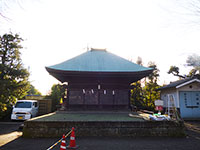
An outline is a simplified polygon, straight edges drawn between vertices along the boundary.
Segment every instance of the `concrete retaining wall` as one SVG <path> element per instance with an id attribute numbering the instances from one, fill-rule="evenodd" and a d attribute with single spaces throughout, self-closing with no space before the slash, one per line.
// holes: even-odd
<path id="1" fill-rule="evenodd" d="M 95 121 L 79 121 L 57 122 L 49 122 L 31 121 L 31 120 L 25 122 L 23 130 L 23 137 L 60 137 L 65 133 L 69 132 L 73 126 L 74 128 L 75 126 L 75 132 L 76 136 L 174 136 L 176 137 L 185 136 L 184 127 L 184 126 L 183 122 L 165 121 L 160 122 L 158 121 L 134 121 L 136 122 L 130 121 L 99 121 L 101 122 Z"/>

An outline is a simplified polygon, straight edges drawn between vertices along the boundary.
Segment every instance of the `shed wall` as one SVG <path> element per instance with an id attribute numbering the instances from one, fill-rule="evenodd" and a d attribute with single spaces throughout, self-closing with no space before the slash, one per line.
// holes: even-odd
<path id="1" fill-rule="evenodd" d="M 169 94 L 174 96 L 175 101 L 175 105 L 178 109 L 180 106 L 178 96 L 177 90 L 174 88 L 169 88 L 171 89 L 166 89 L 161 91 L 161 100 L 165 101 L 164 102 L 164 107 L 167 107 L 168 105 L 168 96 Z"/>
<path id="2" fill-rule="evenodd" d="M 200 91 L 200 83 L 196 82 L 192 82 L 194 83 L 191 83 L 182 87 L 181 87 L 177 90 L 182 91 Z"/>

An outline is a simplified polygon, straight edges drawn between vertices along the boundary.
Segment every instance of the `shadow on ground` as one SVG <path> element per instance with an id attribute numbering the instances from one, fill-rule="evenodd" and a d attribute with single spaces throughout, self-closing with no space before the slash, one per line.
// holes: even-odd
<path id="1" fill-rule="evenodd" d="M 188 150 L 192 149 L 195 150 L 199 150 L 200 148 L 200 121 L 194 122 L 190 122 L 186 121 L 185 124 L 187 128 L 186 130 L 187 136 L 183 138 L 161 137 L 133 137 L 135 138 L 129 137 L 76 137 L 76 144 L 80 145 L 80 150 L 89 150 L 93 149 L 98 150 L 109 150 L 113 149 L 118 150 L 144 150 L 142 149 L 149 150 L 161 150 L 159 149 L 168 150 L 180 150 L 178 149 L 184 150 Z M 37 138 L 33 139 L 29 138 L 23 138 L 21 137 L 8 143 L 0 148 L 0 150 L 9 150 L 13 149 L 20 150 L 28 150 L 26 149 L 33 150 L 39 150 L 46 149 L 56 142 L 59 138 Z M 59 145 L 58 145 L 52 150 L 58 150 L 60 149 Z M 69 143 L 69 138 L 67 138 L 67 146 Z"/>
<path id="2" fill-rule="evenodd" d="M 199 150 L 200 148 L 200 140 L 198 140 L 192 137 L 180 138 L 158 137 L 140 137 L 136 138 L 126 137 L 95 137 L 82 137 L 78 138 L 77 136 L 76 140 L 76 144 L 80 145 L 79 149 L 84 150 L 89 150 L 93 149 L 98 150 L 109 150 L 113 149 L 118 150 L 125 150 L 123 149 L 130 150 L 139 150 L 143 149 L 148 150 L 146 149 L 153 150 L 158 150 L 162 149 L 167 150 L 165 149 L 176 150 L 180 149 L 183 150 L 190 150 L 188 149 Z M 58 140 L 59 139 L 53 138 L 38 138 L 36 139 L 24 138 L 21 137 L 7 144 L 0 148 L 2 150 L 11 150 L 9 149 L 25 150 L 29 149 L 30 150 L 39 150 L 46 149 L 52 145 L 52 144 Z M 60 149 L 59 145 L 54 148 L 54 150 L 58 150 Z M 69 144 L 69 139 L 67 139 L 67 144 Z"/>
<path id="3" fill-rule="evenodd" d="M 20 122 L 18 121 L 16 122 L 0 122 L 0 135 L 11 133 L 11 132 L 21 130 L 19 129 L 21 124 L 23 124 L 23 123 L 21 120 Z"/>

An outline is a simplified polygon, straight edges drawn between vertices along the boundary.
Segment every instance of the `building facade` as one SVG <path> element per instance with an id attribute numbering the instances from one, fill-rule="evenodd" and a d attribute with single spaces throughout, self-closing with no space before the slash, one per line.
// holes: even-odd
<path id="1" fill-rule="evenodd" d="M 73 110 L 77 109 L 78 110 L 97 110 L 106 109 L 111 110 L 120 109 L 128 109 L 130 106 L 130 100 L 129 96 L 130 88 L 131 83 L 135 82 L 147 76 L 152 73 L 153 69 L 144 67 L 131 62 L 125 59 L 106 51 L 105 49 L 92 49 L 78 56 L 68 60 L 62 63 L 45 68 L 49 73 L 51 75 L 57 79 L 62 83 L 66 83 L 66 96 L 64 97 L 66 105 L 66 109 Z"/>

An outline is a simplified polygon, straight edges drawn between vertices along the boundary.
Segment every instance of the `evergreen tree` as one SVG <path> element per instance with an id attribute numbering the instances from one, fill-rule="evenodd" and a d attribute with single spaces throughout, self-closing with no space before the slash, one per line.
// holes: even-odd
<path id="1" fill-rule="evenodd" d="M 149 62 L 148 66 L 149 68 L 153 68 L 153 72 L 147 77 L 146 77 L 144 81 L 144 85 L 143 86 L 141 80 L 131 84 L 133 88 L 132 88 L 131 92 L 131 96 L 130 98 L 131 104 L 135 106 L 140 109 L 143 109 L 154 110 L 155 105 L 154 102 L 155 100 L 160 99 L 160 94 L 156 89 L 160 87 L 157 82 L 158 82 L 159 73 L 159 69 L 157 67 L 155 63 L 151 62 Z M 140 66 L 142 63 L 142 59 L 140 58 L 138 58 L 140 63 L 139 62 Z"/>
<path id="2" fill-rule="evenodd" d="M 135 106 L 139 109 L 143 109 L 144 104 L 143 99 L 143 94 L 141 80 L 138 81 L 133 83 L 132 82 L 131 87 L 132 87 L 130 93 L 130 101 L 131 105 Z M 138 57 L 136 62 L 137 64 L 142 66 L 142 58 L 140 57 Z"/>
<path id="3" fill-rule="evenodd" d="M 160 99 L 160 93 L 157 91 L 155 90 L 158 89 L 160 87 L 157 82 L 158 80 L 159 75 L 159 71 L 155 63 L 151 62 L 149 62 L 148 66 L 149 68 L 153 68 L 154 70 L 147 78 L 147 80 L 145 82 L 145 86 L 143 88 L 143 93 L 144 91 L 143 95 L 144 99 L 143 100 L 146 108 L 149 109 L 153 110 L 155 106 L 154 102 L 156 101 L 154 100 Z"/>
<path id="4" fill-rule="evenodd" d="M 30 88 L 28 92 L 26 93 L 29 95 L 36 95 L 41 96 L 42 94 L 32 85 L 30 85 Z"/>
<path id="5" fill-rule="evenodd" d="M 28 70 L 23 67 L 22 61 L 20 55 L 21 55 L 20 50 L 23 47 L 19 44 L 22 42 L 22 38 L 20 38 L 18 34 L 13 35 L 12 33 L 8 33 L 10 34 L 5 34 L 1 36 L 0 37 L 0 112 L 3 112 L 7 110 L 7 106 L 8 107 L 15 103 L 16 99 L 20 99 L 20 98 L 24 97 L 29 87 L 29 82 L 28 80 L 29 74 Z M 1 113 L 0 114 L 0 119 L 1 117 Z"/>
<path id="6" fill-rule="evenodd" d="M 51 89 L 51 92 L 50 97 L 52 100 L 52 109 L 55 110 L 56 110 L 56 105 L 58 105 L 59 104 L 61 99 L 63 99 L 63 97 L 65 93 L 65 89 L 63 85 L 58 84 L 54 84 Z"/>
<path id="7" fill-rule="evenodd" d="M 143 100 L 143 94 L 142 90 L 141 81 L 137 81 L 137 82 L 131 84 L 132 87 L 131 92 L 130 101 L 131 105 L 136 106 L 139 110 L 140 108 L 142 109 L 144 105 Z"/>

